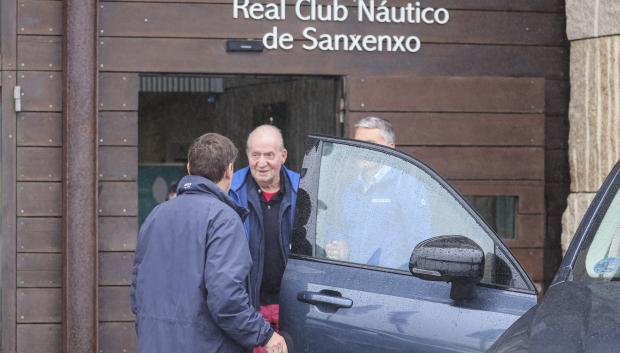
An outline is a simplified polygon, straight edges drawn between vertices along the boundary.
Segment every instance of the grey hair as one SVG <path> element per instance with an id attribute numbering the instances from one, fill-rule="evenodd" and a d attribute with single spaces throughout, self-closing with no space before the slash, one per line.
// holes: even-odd
<path id="1" fill-rule="evenodd" d="M 280 144 L 279 148 L 284 150 L 284 143 L 283 136 L 281 130 L 277 127 L 273 125 L 268 124 L 264 124 L 255 128 L 248 136 L 246 143 L 246 151 L 250 151 L 250 142 L 253 136 L 257 134 L 264 133 L 273 133 L 278 139 Z"/>
<path id="2" fill-rule="evenodd" d="M 369 116 L 370 117 L 365 117 L 359 120 L 354 126 L 358 128 L 378 129 L 387 144 L 395 144 L 395 135 L 394 130 L 391 123 L 387 120 L 379 117 Z"/>

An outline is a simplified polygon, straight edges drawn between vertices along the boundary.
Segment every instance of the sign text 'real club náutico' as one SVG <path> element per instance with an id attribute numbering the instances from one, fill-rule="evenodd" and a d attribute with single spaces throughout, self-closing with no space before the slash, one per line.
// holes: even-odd
<path id="1" fill-rule="evenodd" d="M 447 9 L 443 8 L 423 7 L 419 1 L 393 6 L 389 5 L 387 0 L 353 0 L 353 6 L 346 6 L 338 0 L 333 0 L 328 4 L 319 3 L 315 0 L 298 0 L 287 6 L 286 0 L 280 0 L 276 2 L 256 2 L 252 0 L 233 0 L 233 19 L 240 19 L 268 21 L 285 21 L 287 17 L 287 7 L 298 20 L 306 22 L 343 22 L 351 20 L 363 23 L 410 24 L 443 25 L 449 21 L 450 15 Z M 336 34 L 320 33 L 315 24 L 304 28 L 301 34 L 303 40 L 299 42 L 304 50 L 337 51 L 399 52 L 407 52 L 414 53 L 419 51 L 422 43 L 419 37 L 414 35 L 358 34 Z M 271 50 L 277 49 L 292 50 L 295 44 L 295 37 L 292 33 L 280 32 L 277 26 L 273 26 L 270 32 L 265 33 L 262 39 L 264 47 Z"/>

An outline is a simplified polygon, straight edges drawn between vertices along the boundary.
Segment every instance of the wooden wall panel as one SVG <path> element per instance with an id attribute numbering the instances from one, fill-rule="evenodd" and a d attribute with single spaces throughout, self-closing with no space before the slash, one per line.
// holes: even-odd
<path id="1" fill-rule="evenodd" d="M 173 72 L 279 74 L 292 74 L 343 75 L 347 74 L 364 75 L 456 75 L 461 76 L 474 75 L 521 76 L 536 77 L 567 78 L 567 49 L 559 47 L 425 44 L 422 50 L 416 54 L 398 53 L 356 52 L 352 55 L 334 52 L 307 51 L 298 46 L 288 51 L 266 51 L 260 54 L 232 53 L 225 53 L 226 40 L 154 38 L 108 38 L 100 40 L 99 59 L 103 70 L 121 72 Z"/>
<path id="2" fill-rule="evenodd" d="M 512 253 L 516 257 L 520 264 L 524 266 L 530 277 L 535 281 L 544 281 L 543 271 L 544 249 L 540 248 L 533 248 L 525 249 L 511 249 Z"/>
<path id="3" fill-rule="evenodd" d="M 62 118 L 60 113 L 19 113 L 17 121 L 17 142 L 18 146 L 46 146 L 53 147 L 62 146 Z"/>
<path id="4" fill-rule="evenodd" d="M 545 161 L 548 169 L 545 175 L 545 179 L 548 183 L 569 185 L 571 182 L 571 177 L 564 171 L 567 171 L 569 167 L 568 163 L 569 163 L 568 159 L 562 150 L 557 150 L 547 149 L 545 152 Z M 613 163 L 609 162 L 609 168 L 611 168 Z M 610 138 L 610 146 L 614 145 L 612 144 Z M 591 166 L 591 168 L 596 168 L 595 166 Z"/>
<path id="5" fill-rule="evenodd" d="M 564 80 L 545 80 L 545 111 L 547 115 L 563 115 L 568 114 L 568 105 L 570 93 L 570 85 L 568 81 Z"/>
<path id="6" fill-rule="evenodd" d="M 62 251 L 62 218 L 43 218 L 19 217 L 17 224 L 17 248 L 19 252 L 28 252 L 33 253 L 40 252 L 45 253 L 58 252 Z"/>
<path id="7" fill-rule="evenodd" d="M 136 346 L 137 340 L 135 327 L 133 323 L 101 323 L 99 327 L 99 346 L 101 352 L 136 352 Z"/>
<path id="8" fill-rule="evenodd" d="M 102 181 L 116 181 L 121 180 L 126 181 L 133 180 L 137 180 L 138 168 L 138 147 L 117 147 L 99 146 L 99 179 Z"/>
<path id="9" fill-rule="evenodd" d="M 16 55 L 17 49 L 16 38 L 17 16 L 17 1 L 6 1 L 1 3 L 0 14 L 1 37 L 0 40 L 2 54 L 0 59 L 2 62 L 2 70 L 16 70 Z M 11 347 L 11 342 L 14 343 L 15 337 L 14 331 L 7 344 Z M 10 337 L 4 337 L 7 339 Z"/>
<path id="10" fill-rule="evenodd" d="M 17 352 L 30 353 L 62 353 L 62 325 L 58 324 L 23 324 L 17 326 Z"/>
<path id="11" fill-rule="evenodd" d="M 464 195 L 481 196 L 497 196 L 506 195 L 518 197 L 518 214 L 542 214 L 545 212 L 544 181 L 500 181 L 486 180 L 482 181 L 456 180 L 449 183 Z"/>
<path id="12" fill-rule="evenodd" d="M 18 36 L 18 65 L 20 70 L 41 70 L 56 71 L 62 70 L 62 37 L 58 36 Z"/>
<path id="13" fill-rule="evenodd" d="M 137 219 L 134 217 L 99 217 L 99 249 L 102 251 L 130 251 L 135 250 L 138 231 Z"/>
<path id="14" fill-rule="evenodd" d="M 18 254 L 17 261 L 17 279 L 18 287 L 61 287 L 62 283 L 62 254 Z"/>
<path id="15" fill-rule="evenodd" d="M 535 1 L 527 0 L 471 0 L 467 1 L 457 0 L 434 0 L 426 5 L 437 8 L 442 7 L 450 9 L 487 10 L 512 11 L 554 12 L 564 12 L 564 0 L 558 0 Z M 150 2 L 173 3 L 185 3 L 189 0 L 109 0 L 105 2 L 115 2 L 119 1 L 128 2 Z M 192 3 L 232 3 L 232 0 L 191 0 Z M 393 0 L 390 5 L 400 6 L 405 5 L 409 1 L 403 0 Z M 332 0 L 318 0 L 316 4 L 331 4 Z M 346 5 L 353 4 L 355 0 L 344 0 L 339 2 Z M 296 0 L 285 0 L 285 4 L 295 4 Z M 260 0 L 254 2 L 265 3 L 273 2 L 268 0 Z"/>
<path id="16" fill-rule="evenodd" d="M 137 215 L 137 183 L 133 182 L 101 182 L 99 188 L 99 216 L 133 216 Z"/>
<path id="17" fill-rule="evenodd" d="M 543 247 L 545 238 L 545 212 L 544 181 L 500 181 L 486 180 L 482 181 L 460 180 L 450 182 L 458 191 L 464 195 L 490 196 L 495 195 L 499 196 L 503 195 L 518 196 L 518 201 L 516 213 L 516 239 L 504 239 L 504 241 L 511 249 L 518 248 L 528 248 Z"/>
<path id="18" fill-rule="evenodd" d="M 568 195 L 570 190 L 570 185 L 566 184 L 547 183 L 546 185 L 545 192 L 547 196 L 546 213 L 550 216 L 558 216 L 560 219 L 567 207 L 567 198 L 557 199 L 552 198 L 551 195 L 556 195 L 561 194 Z M 558 233 L 558 237 L 561 235 Z"/>
<path id="19" fill-rule="evenodd" d="M 522 148 L 479 147 L 402 147 L 403 151 L 414 156 L 429 165 L 445 178 L 450 179 L 483 180 L 493 179 L 506 180 L 544 180 L 544 148 Z"/>
<path id="20" fill-rule="evenodd" d="M 132 277 L 133 260 L 134 258 L 133 252 L 104 252 L 99 254 L 99 285 L 109 285 L 113 286 L 124 285 L 131 285 Z"/>
<path id="21" fill-rule="evenodd" d="M 396 139 L 397 145 L 420 146 L 446 145 L 475 146 L 544 146 L 544 114 L 514 114 L 450 113 L 416 113 L 352 112 L 346 120 L 345 135 L 352 137 L 355 129 L 354 125 L 362 118 L 368 116 L 378 116 L 390 120 L 397 134 Z"/>
<path id="22" fill-rule="evenodd" d="M 51 147 L 17 147 L 17 175 L 18 181 L 60 181 L 62 177 L 62 148 Z"/>
<path id="23" fill-rule="evenodd" d="M 355 111 L 421 111 L 444 112 L 480 112 L 513 113 L 544 113 L 544 80 L 531 78 L 485 77 L 413 77 L 409 76 L 381 77 L 373 77 L 354 77 L 349 80 L 349 109 Z M 385 94 L 388 92 L 407 92 L 407 94 Z"/>
<path id="24" fill-rule="evenodd" d="M 468 43 L 491 44 L 560 45 L 565 38 L 562 14 L 511 12 L 497 12 L 493 13 L 455 10 L 450 13 L 450 20 L 446 25 L 390 24 L 366 21 L 362 23 L 358 22 L 357 5 L 348 8 L 349 16 L 345 22 L 325 22 L 318 24 L 310 24 L 297 18 L 295 14 L 295 5 L 286 7 L 286 21 L 278 23 L 279 33 L 290 33 L 298 40 L 304 40 L 302 33 L 307 26 L 315 25 L 319 33 L 338 34 L 371 34 L 392 35 L 415 34 L 426 43 Z M 216 4 L 114 3 L 106 3 L 101 6 L 100 17 L 100 27 L 102 36 L 123 37 L 167 37 L 190 38 L 262 38 L 264 34 L 270 32 L 275 23 L 271 21 L 259 21 L 233 18 L 233 4 Z"/>
<path id="25" fill-rule="evenodd" d="M 518 214 L 516 218 L 516 225 L 517 239 L 504 239 L 504 241 L 511 249 L 522 248 L 542 248 L 545 244 L 545 214 Z"/>
<path id="26" fill-rule="evenodd" d="M 20 216 L 61 216 L 62 212 L 62 187 L 61 183 L 28 182 L 19 182 L 17 185 L 17 214 Z"/>
<path id="27" fill-rule="evenodd" d="M 57 72 L 31 72 L 21 71 L 18 76 L 18 83 L 22 89 L 22 111 L 62 111 L 62 75 Z"/>
<path id="28" fill-rule="evenodd" d="M 62 290 L 59 288 L 23 288 L 17 290 L 17 323 L 57 323 L 61 322 L 62 310 Z"/>
<path id="29" fill-rule="evenodd" d="M 18 34 L 45 35 L 60 35 L 63 33 L 62 18 L 62 2 L 58 1 L 20 0 L 18 3 L 18 16 L 17 18 Z"/>
<path id="30" fill-rule="evenodd" d="M 136 245 L 138 227 L 137 223 L 138 125 L 138 106 L 139 76 L 134 73 L 101 73 L 100 77 L 98 135 L 99 143 L 100 186 L 99 213 L 99 344 L 100 350 L 111 352 L 134 352 L 136 345 L 135 329 L 133 324 L 134 316 L 130 308 L 129 287 L 132 277 L 133 258 Z"/>
<path id="31" fill-rule="evenodd" d="M 138 146 L 138 115 L 136 111 L 133 112 L 101 112 L 99 118 L 99 146 Z M 137 91 L 132 94 L 137 95 Z"/>
<path id="32" fill-rule="evenodd" d="M 99 111 L 137 111 L 138 107 L 138 102 L 139 80 L 138 75 L 134 74 L 120 73 L 103 73 L 100 75 L 99 90 Z"/>
<path id="33" fill-rule="evenodd" d="M 545 125 L 545 130 L 546 138 L 545 136 L 546 145 L 547 149 L 552 150 L 567 150 L 568 146 L 569 138 L 569 131 L 570 127 L 566 115 L 559 116 L 550 116 L 546 118 Z"/>
<path id="34" fill-rule="evenodd" d="M 126 286 L 118 286 L 114 287 L 99 287 L 99 317 L 101 322 L 130 322 L 134 320 L 134 316 L 131 311 L 130 300 L 130 287 Z"/>

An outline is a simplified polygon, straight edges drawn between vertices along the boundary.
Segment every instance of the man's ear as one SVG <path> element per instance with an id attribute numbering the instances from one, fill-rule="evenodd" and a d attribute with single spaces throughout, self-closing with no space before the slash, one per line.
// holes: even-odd
<path id="1" fill-rule="evenodd" d="M 287 151 L 284 147 L 281 152 L 282 152 L 283 163 L 285 163 L 287 158 Z"/>
<path id="2" fill-rule="evenodd" d="M 227 168 L 225 172 L 225 176 L 223 176 L 227 179 L 232 179 L 234 172 L 234 168 L 232 163 L 230 163 Z"/>
<path id="3" fill-rule="evenodd" d="M 191 170 L 189 162 L 186 164 L 186 167 L 188 175 L 191 175 Z"/>

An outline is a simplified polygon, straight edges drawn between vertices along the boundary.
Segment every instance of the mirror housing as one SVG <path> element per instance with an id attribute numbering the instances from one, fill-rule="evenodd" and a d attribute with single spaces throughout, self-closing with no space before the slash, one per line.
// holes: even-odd
<path id="1" fill-rule="evenodd" d="M 483 250 L 473 241 L 466 237 L 458 235 L 448 235 L 430 238 L 421 242 L 414 248 L 411 256 L 409 266 L 410 271 L 414 276 L 425 280 L 450 282 L 452 283 L 450 296 L 453 300 L 472 299 L 475 293 L 475 287 L 483 277 L 484 271 L 485 256 Z"/>

